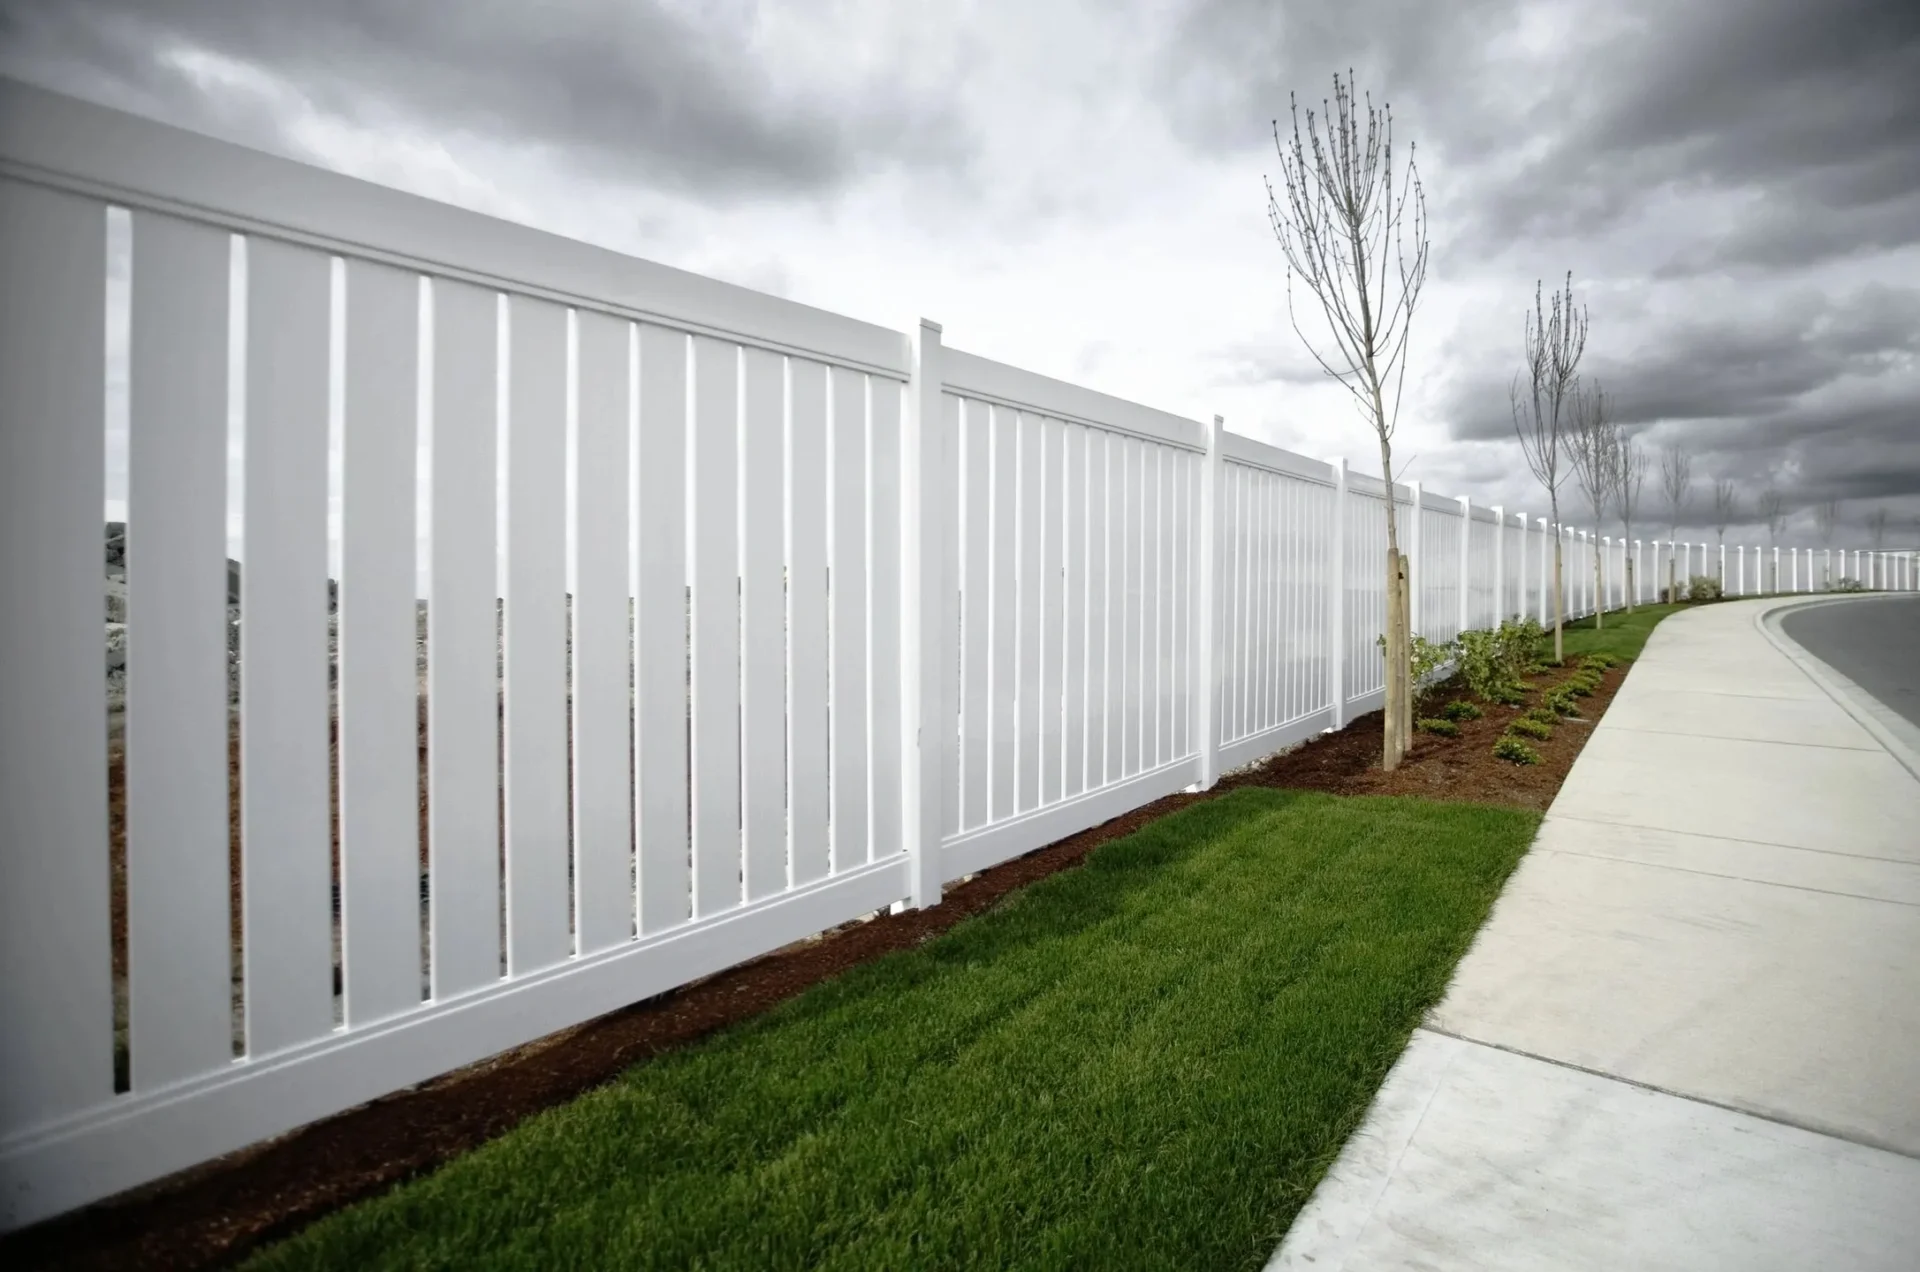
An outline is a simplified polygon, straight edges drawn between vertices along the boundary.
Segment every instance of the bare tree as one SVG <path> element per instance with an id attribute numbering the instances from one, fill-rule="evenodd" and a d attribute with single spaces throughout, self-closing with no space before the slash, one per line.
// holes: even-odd
<path id="1" fill-rule="evenodd" d="M 1667 598 L 1669 602 L 1676 601 L 1679 595 L 1676 573 L 1675 541 L 1679 522 L 1686 509 L 1691 494 L 1691 455 L 1677 443 L 1671 443 L 1663 448 L 1660 462 L 1661 484 L 1669 515 L 1670 529 L 1668 560 L 1668 579 Z"/>
<path id="2" fill-rule="evenodd" d="M 1719 569 L 1721 585 L 1724 589 L 1724 534 L 1738 517 L 1739 505 L 1735 482 L 1730 478 L 1715 479 L 1712 490 L 1714 522 L 1718 545 L 1721 549 L 1721 559 Z"/>
<path id="3" fill-rule="evenodd" d="M 1777 544 L 1778 537 L 1785 525 L 1784 499 L 1779 490 L 1770 483 L 1761 492 L 1758 499 L 1757 508 L 1767 527 L 1770 545 L 1776 557 L 1769 563 L 1772 569 L 1772 585 L 1768 590 L 1776 592 L 1778 583 Z"/>
<path id="4" fill-rule="evenodd" d="M 1601 559 L 1598 549 L 1602 523 L 1615 496 L 1614 484 L 1617 473 L 1616 453 L 1620 445 L 1619 433 L 1609 418 L 1609 400 L 1596 380 L 1585 387 L 1576 385 L 1568 437 L 1569 457 L 1577 480 L 1593 511 L 1595 551 L 1593 561 L 1596 630 L 1604 627 Z"/>
<path id="5" fill-rule="evenodd" d="M 1838 520 L 1838 500 L 1829 499 L 1815 506 L 1814 512 L 1816 526 L 1820 533 L 1826 557 L 1826 586 L 1831 587 L 1831 543 Z"/>
<path id="6" fill-rule="evenodd" d="M 1525 317 L 1524 368 L 1510 383 L 1510 403 L 1515 429 L 1531 472 L 1547 490 L 1554 533 L 1554 660 L 1564 659 L 1563 629 L 1564 625 L 1562 527 L 1558 506 L 1558 490 L 1565 477 L 1562 449 L 1563 434 L 1572 413 L 1579 360 L 1583 352 L 1588 328 L 1587 311 L 1574 309 L 1569 271 L 1564 291 L 1557 291 L 1549 310 L 1542 302 L 1540 283 L 1536 284 L 1536 309 Z"/>
<path id="7" fill-rule="evenodd" d="M 1281 194 L 1267 181 L 1270 222 L 1286 259 L 1288 311 L 1295 333 L 1325 372 L 1348 391 L 1378 439 L 1386 498 L 1387 555 L 1386 708 L 1382 767 L 1393 770 L 1411 742 L 1407 564 L 1398 544 L 1391 447 L 1404 380 L 1407 337 L 1427 267 L 1429 249 L 1424 195 L 1409 142 L 1406 166 L 1396 185 L 1390 106 L 1356 105 L 1352 70 L 1344 81 L 1335 74 L 1333 102 L 1323 101 L 1321 116 L 1308 109 L 1303 133 L 1297 99 L 1290 98 L 1292 136 L 1283 139 L 1275 119 L 1273 129 L 1283 175 Z M 1293 291 L 1296 277 L 1317 302 L 1332 336 L 1333 350 L 1325 355 L 1301 329 Z"/>
<path id="8" fill-rule="evenodd" d="M 1640 446 L 1637 439 L 1622 437 L 1615 449 L 1615 472 L 1613 480 L 1616 506 L 1622 523 L 1624 539 L 1631 545 L 1632 539 L 1631 527 L 1649 464 L 1649 456 Z M 1635 592 L 1634 569 L 1634 552 L 1630 549 L 1626 558 L 1625 586 L 1628 613 L 1634 612 Z"/>
<path id="9" fill-rule="evenodd" d="M 1883 549 L 1889 514 L 1884 507 L 1878 507 L 1867 517 L 1867 524 L 1872 536 L 1876 551 Z"/>

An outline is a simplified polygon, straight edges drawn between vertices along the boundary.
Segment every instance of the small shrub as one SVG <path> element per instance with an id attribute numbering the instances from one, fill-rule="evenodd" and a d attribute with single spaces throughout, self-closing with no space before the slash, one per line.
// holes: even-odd
<path id="1" fill-rule="evenodd" d="M 1435 673 L 1452 657 L 1453 647 L 1451 643 L 1437 644 L 1416 633 L 1412 635 L 1411 670 L 1413 709 L 1417 715 L 1434 686 L 1431 682 Z"/>
<path id="2" fill-rule="evenodd" d="M 1446 704 L 1441 711 L 1441 716 L 1450 721 L 1480 719 L 1484 713 L 1478 705 L 1466 700 L 1456 700 Z"/>
<path id="3" fill-rule="evenodd" d="M 1578 716 L 1578 708 L 1570 691 L 1557 687 L 1543 696 L 1543 706 L 1558 716 Z"/>
<path id="4" fill-rule="evenodd" d="M 1500 647 L 1493 632 L 1475 629 L 1461 632 L 1455 643 L 1460 675 L 1471 692 L 1484 700 L 1493 700 L 1492 693 L 1509 679 L 1502 664 Z"/>
<path id="5" fill-rule="evenodd" d="M 1517 737 L 1503 736 L 1494 745 L 1493 754 L 1498 758 L 1517 764 L 1531 765 L 1540 763 L 1540 755 L 1531 745 Z"/>
<path id="6" fill-rule="evenodd" d="M 1532 708 L 1523 713 L 1521 718 L 1550 726 L 1558 722 L 1559 716 L 1551 707 L 1542 705 Z"/>
<path id="7" fill-rule="evenodd" d="M 1602 652 L 1595 652 L 1584 655 L 1579 664 L 1582 669 L 1591 668 L 1599 670 L 1610 669 L 1618 665 L 1619 659 L 1613 655 Z"/>
<path id="8" fill-rule="evenodd" d="M 1525 701 L 1525 693 L 1522 687 L 1514 684 L 1503 684 L 1494 687 L 1486 696 L 1489 701 L 1500 705 L 1515 706 L 1522 705 Z"/>
<path id="9" fill-rule="evenodd" d="M 1723 597 L 1721 584 L 1718 579 L 1707 575 L 1694 575 L 1687 584 L 1687 601 L 1692 602 L 1720 601 Z"/>
<path id="10" fill-rule="evenodd" d="M 1859 580 L 1844 576 L 1832 583 L 1831 591 L 1840 592 L 1862 592 L 1866 590 L 1864 583 Z"/>
<path id="11" fill-rule="evenodd" d="M 1424 718 L 1416 720 L 1415 725 L 1416 730 L 1444 737 L 1454 737 L 1458 735 L 1459 731 L 1458 725 L 1451 720 L 1439 718 Z"/>
<path id="12" fill-rule="evenodd" d="M 1539 670 L 1541 666 L 1540 657 L 1546 634 L 1537 620 L 1527 617 L 1503 620 L 1494 634 L 1497 659 L 1504 670 L 1506 679 L 1516 681 Z"/>
<path id="13" fill-rule="evenodd" d="M 1566 682 L 1562 687 L 1574 696 L 1581 697 L 1590 697 L 1594 690 L 1594 684 L 1586 680 L 1576 678 Z"/>
<path id="14" fill-rule="evenodd" d="M 1507 734 L 1545 740 L 1551 737 L 1553 730 L 1551 725 L 1523 716 L 1510 722 L 1505 730 Z"/>

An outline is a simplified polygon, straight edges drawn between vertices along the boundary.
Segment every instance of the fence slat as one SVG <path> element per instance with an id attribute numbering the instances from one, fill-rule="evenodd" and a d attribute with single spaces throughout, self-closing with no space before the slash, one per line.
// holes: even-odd
<path id="1" fill-rule="evenodd" d="M 901 427 L 903 387 L 895 382 L 875 377 L 870 380 L 869 458 L 868 681 L 870 780 L 870 856 L 890 855 L 902 851 L 902 792 L 900 619 L 901 615 Z M 944 752 L 954 749 L 953 722 L 950 718 L 934 736 Z M 930 439 L 941 447 L 935 455 L 954 453 L 951 430 L 942 428 Z M 941 470 L 949 482 L 954 470 L 950 464 Z"/>
<path id="2" fill-rule="evenodd" d="M 417 673 L 415 659 L 415 523 L 418 386 L 419 277 L 384 266 L 354 260 L 346 265 L 340 610 L 340 817 L 344 1018 L 350 1027 L 416 1007 L 422 999 L 418 769 Z"/>
<path id="3" fill-rule="evenodd" d="M 515 296 L 509 305 L 509 406 L 505 434 L 505 525 L 503 633 L 505 852 L 508 974 L 515 976 L 562 961 L 571 953 L 566 699 L 565 508 L 566 310 L 546 302 Z"/>
<path id="4" fill-rule="evenodd" d="M 1063 528 L 1064 613 L 1061 633 L 1063 696 L 1062 798 L 1071 798 L 1086 790 L 1087 711 L 1086 690 L 1087 653 L 1086 642 L 1087 604 L 1087 427 L 1068 423 L 1063 438 L 1064 523 Z"/>
<path id="5" fill-rule="evenodd" d="M 132 1089 L 148 1090 L 226 1065 L 232 1060 L 232 957 L 229 908 L 228 682 L 226 668 L 226 488 L 230 235 L 153 213 L 134 213 L 129 355 L 128 705 L 126 739 L 129 1040 Z"/>
<path id="6" fill-rule="evenodd" d="M 1086 475 L 1088 498 L 1087 563 L 1086 676 L 1086 788 L 1095 790 L 1108 782 L 1108 647 L 1110 627 L 1110 573 L 1109 472 L 1108 447 L 1111 434 L 1089 429 L 1086 439 Z"/>
<path id="7" fill-rule="evenodd" d="M 990 529 L 992 524 L 992 440 L 990 410 L 986 405 L 949 396 L 960 433 L 960 585 L 962 592 L 961 818 L 958 825 L 963 829 L 979 828 L 990 820 L 988 794 L 990 783 L 990 683 L 992 570 Z"/>
<path id="8" fill-rule="evenodd" d="M 428 635 L 429 905 L 431 986 L 435 999 L 448 998 L 494 982 L 502 973 L 499 796 L 499 695 L 496 537 L 497 387 L 497 296 L 461 282 L 432 281 L 432 380 Z"/>
<path id="9" fill-rule="evenodd" d="M 740 809 L 738 482 L 739 346 L 698 336 L 694 341 L 694 411 L 690 445 L 692 614 L 693 881 L 695 917 L 705 917 L 739 904 L 742 896 Z"/>
<path id="10" fill-rule="evenodd" d="M 333 1024 L 327 637 L 327 506 L 330 261 L 321 253 L 257 238 L 249 243 L 241 649 L 242 829 L 247 1049 L 256 1057 L 323 1035 Z"/>
<path id="11" fill-rule="evenodd" d="M 628 609 L 629 558 L 628 487 L 632 379 L 631 323 L 584 311 L 576 319 L 576 438 L 573 457 L 575 582 L 572 671 L 574 904 L 577 949 L 585 955 L 629 939 L 634 933 Z"/>
<path id="12" fill-rule="evenodd" d="M 829 651 L 827 571 L 828 520 L 827 375 L 822 364 L 792 358 L 789 364 L 789 411 L 787 444 L 788 680 L 790 692 L 787 747 L 791 876 L 796 885 L 826 876 L 830 869 L 828 786 L 828 717 Z"/>
<path id="13" fill-rule="evenodd" d="M 995 405 L 991 409 L 993 484 L 989 518 L 992 538 L 990 693 L 990 772 L 989 821 L 997 821 L 1015 813 L 1017 728 L 1015 709 L 1018 680 L 1017 649 L 1016 531 L 1018 522 L 1018 414 Z"/>
<path id="14" fill-rule="evenodd" d="M 1168 695 L 1171 683 L 1169 626 L 1172 609 L 1167 553 L 1170 542 L 1169 453 L 1164 447 L 1152 446 L 1147 449 L 1145 479 L 1147 507 L 1143 529 L 1146 542 L 1144 585 L 1148 595 L 1147 624 L 1149 714 L 1143 749 L 1143 768 L 1158 766 L 1169 757 L 1170 705 Z"/>
<path id="15" fill-rule="evenodd" d="M 0 871 L 0 955 L 7 970 L 0 990 L 0 1129 L 14 1129 L 81 1109 L 111 1095 L 113 1079 L 104 679 L 102 670 L 106 217 L 99 204 L 0 179 L 0 425 L 0 634 Z M 217 643 L 193 669 L 196 683 L 215 696 L 192 722 L 217 767 L 223 751 L 220 680 L 209 683 L 208 664 L 218 673 L 220 552 L 196 521 L 201 576 L 194 591 L 202 635 Z M 198 853 L 205 875 L 226 868 L 222 843 L 202 838 Z M 188 795 L 206 806 L 208 753 L 197 756 L 203 774 Z M 224 240 L 215 275 L 224 314 Z M 223 956 L 225 891 L 215 911 Z M 224 321 L 200 336 L 223 340 Z M 203 431 L 221 420 L 188 419 Z"/>
<path id="16" fill-rule="evenodd" d="M 1145 495 L 1143 458 L 1145 443 L 1128 437 L 1122 443 L 1124 472 L 1123 485 L 1126 512 L 1121 525 L 1123 535 L 1125 572 L 1124 645 L 1122 692 L 1124 707 L 1122 742 L 1122 774 L 1129 777 L 1142 769 L 1141 747 L 1145 725 L 1143 682 L 1144 665 L 1145 547 L 1143 534 Z"/>
<path id="17" fill-rule="evenodd" d="M 830 576 L 832 671 L 830 703 L 833 868 L 836 872 L 867 861 L 869 852 L 867 747 L 866 576 L 868 560 L 866 529 L 868 495 L 866 382 L 862 375 L 836 367 L 831 373 L 830 443 L 832 540 Z"/>
<path id="18" fill-rule="evenodd" d="M 1066 490 L 1063 421 L 1045 417 L 1040 422 L 1043 471 L 1041 485 L 1043 504 L 1038 519 L 1040 532 L 1038 642 L 1040 681 L 1038 702 L 1039 720 L 1039 804 L 1056 803 L 1061 797 L 1063 769 L 1063 677 L 1065 589 L 1063 551 Z"/>
<path id="19" fill-rule="evenodd" d="M 1017 425 L 1017 466 L 1016 616 L 1016 740 L 1015 809 L 1024 813 L 1039 805 L 1041 652 L 1043 619 L 1041 595 L 1044 507 L 1042 479 L 1042 417 L 1021 412 Z"/>
<path id="20" fill-rule="evenodd" d="M 785 772 L 786 653 L 784 584 L 785 366 L 781 356 L 750 348 L 744 352 L 741 462 L 742 783 L 745 892 L 750 901 L 785 890 L 788 879 Z"/>
<path id="21" fill-rule="evenodd" d="M 691 888 L 688 717 L 689 655 L 686 474 L 689 410 L 689 339 L 684 333 L 649 324 L 640 328 L 641 413 L 635 462 L 637 473 L 635 640 L 635 768 L 637 791 L 637 850 L 639 931 L 651 934 L 685 921 L 692 915 Z"/>

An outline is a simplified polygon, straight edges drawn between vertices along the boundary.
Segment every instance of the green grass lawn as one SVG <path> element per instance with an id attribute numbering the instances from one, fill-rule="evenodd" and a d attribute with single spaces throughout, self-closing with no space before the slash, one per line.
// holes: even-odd
<path id="1" fill-rule="evenodd" d="M 1259 1268 L 1367 1108 L 1424 1010 L 1436 1000 L 1539 821 L 1533 812 L 1473 805 L 1242 789 L 1159 820 L 928 943 L 858 968 L 706 1043 L 664 1056 L 395 1192 L 338 1214 L 254 1258 L 262 1268 L 1170 1268 Z"/>
<path id="2" fill-rule="evenodd" d="M 1563 630 L 1563 646 L 1567 659 L 1585 653 L 1604 652 L 1625 659 L 1638 658 L 1654 626 L 1665 617 L 1691 607 L 1685 604 L 1638 605 L 1631 615 L 1625 611 L 1609 612 L 1604 617 L 1604 627 L 1597 631 L 1592 617 L 1565 624 Z M 1551 650 L 1551 627 L 1546 649 Z"/>

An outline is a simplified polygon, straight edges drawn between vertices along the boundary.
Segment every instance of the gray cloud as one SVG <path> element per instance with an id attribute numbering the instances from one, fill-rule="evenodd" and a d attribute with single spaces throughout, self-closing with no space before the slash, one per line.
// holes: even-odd
<path id="1" fill-rule="evenodd" d="M 254 136 L 273 122 L 208 116 L 209 105 L 156 57 L 165 43 L 180 43 L 274 71 L 328 115 L 363 124 L 404 123 L 442 134 L 464 132 L 567 154 L 569 166 L 590 173 L 718 200 L 830 193 L 875 169 L 919 163 L 963 164 L 971 144 L 955 112 L 884 77 L 849 73 L 841 82 L 776 88 L 763 50 L 753 48 L 751 15 L 734 6 L 681 9 L 650 0 L 605 4 L 568 0 L 537 4 L 476 0 L 453 9 L 394 0 L 248 0 L 62 0 L 41 4 L 9 0 L 0 6 L 0 31 L 15 61 L 76 64 L 166 109 L 200 113 L 180 122 Z"/>

